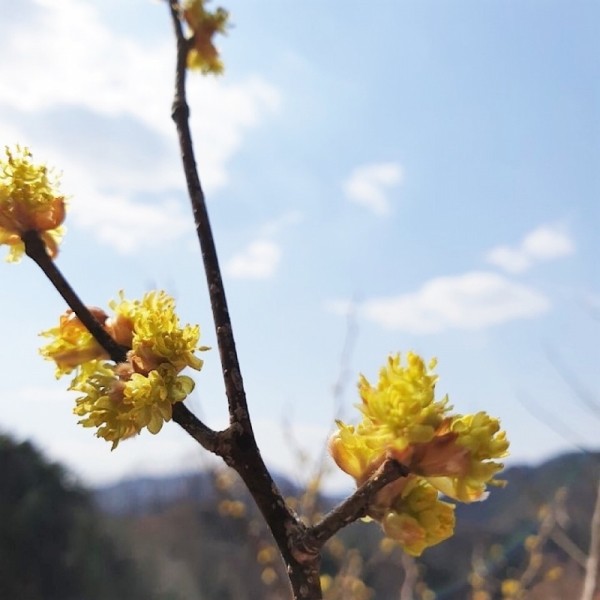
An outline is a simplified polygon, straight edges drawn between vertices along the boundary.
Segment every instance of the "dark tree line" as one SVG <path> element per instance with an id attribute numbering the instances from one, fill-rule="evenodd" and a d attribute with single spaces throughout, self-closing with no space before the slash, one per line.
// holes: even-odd
<path id="1" fill-rule="evenodd" d="M 101 515 L 94 506 L 90 495 L 73 480 L 61 466 L 47 462 L 30 442 L 18 443 L 0 434 L 0 597 L 22 600 L 110 600 L 126 597 L 133 600 L 166 600 L 166 596 L 158 596 L 148 576 L 117 541 L 106 533 Z"/>

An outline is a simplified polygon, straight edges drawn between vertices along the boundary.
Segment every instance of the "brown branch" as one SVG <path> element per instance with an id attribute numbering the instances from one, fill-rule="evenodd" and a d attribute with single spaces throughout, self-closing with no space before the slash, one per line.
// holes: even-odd
<path id="1" fill-rule="evenodd" d="M 173 405 L 173 409 L 172 413 L 173 421 L 179 425 L 205 449 L 219 455 L 219 433 L 208 427 L 189 410 L 183 403 L 180 402 Z"/>
<path id="2" fill-rule="evenodd" d="M 202 255 L 215 327 L 230 416 L 230 427 L 219 434 L 215 444 L 215 450 L 242 478 L 269 526 L 286 564 L 294 598 L 317 600 L 321 597 L 318 556 L 313 556 L 310 561 L 299 560 L 292 541 L 298 537 L 297 532 L 304 527 L 285 502 L 263 461 L 255 439 L 251 423 L 218 259 L 204 195 L 198 174 L 189 124 L 189 108 L 186 98 L 186 63 L 190 44 L 184 35 L 179 14 L 179 4 L 177 0 L 169 0 L 170 13 L 177 43 L 177 56 L 174 98 L 172 108 L 172 116 L 178 133 L 182 162 Z"/>
<path id="3" fill-rule="evenodd" d="M 409 474 L 409 468 L 389 457 L 373 475 L 348 498 L 330 512 L 314 527 L 307 529 L 301 542 L 302 546 L 307 554 L 313 554 L 318 552 L 325 542 L 341 529 L 351 523 L 367 515 L 369 507 L 374 497 L 382 488 L 396 480 Z"/>
<path id="4" fill-rule="evenodd" d="M 251 431 L 246 399 L 221 273 L 204 195 L 198 173 L 189 124 L 189 108 L 186 98 L 186 64 L 189 47 L 189 42 L 184 36 L 179 16 L 177 0 L 170 0 L 169 5 L 177 43 L 177 57 L 175 91 L 172 107 L 172 117 L 176 125 L 181 152 L 181 156 L 199 242 L 201 250 L 210 299 L 229 407 L 230 423 L 240 423 L 245 430 Z"/>
<path id="5" fill-rule="evenodd" d="M 89 309 L 85 306 L 47 253 L 46 248 L 37 231 L 29 231 L 22 234 L 22 239 L 25 245 L 25 252 L 42 270 L 75 314 L 96 340 L 106 351 L 112 360 L 117 363 L 125 361 L 128 348 L 120 345 L 108 334 L 101 324 L 91 313 Z"/>
<path id="6" fill-rule="evenodd" d="M 299 548 L 297 542 L 302 539 L 306 528 L 288 506 L 273 480 L 263 461 L 253 438 L 244 435 L 233 437 L 230 454 L 224 456 L 227 464 L 236 470 L 245 484 L 266 521 L 286 565 L 288 575 L 295 599 L 319 600 L 321 596 L 320 581 L 320 557 L 317 553 L 307 557 Z"/>

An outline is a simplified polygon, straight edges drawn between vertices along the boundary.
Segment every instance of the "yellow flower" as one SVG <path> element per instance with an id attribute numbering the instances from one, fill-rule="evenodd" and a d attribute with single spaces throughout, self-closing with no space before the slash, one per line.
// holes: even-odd
<path id="1" fill-rule="evenodd" d="M 108 358 L 107 354 L 72 311 L 68 310 L 65 314 L 61 315 L 58 327 L 44 331 L 40 335 L 47 337 L 54 338 L 54 340 L 40 349 L 40 353 L 46 358 L 56 363 L 56 378 L 71 372 L 78 366 L 89 361 L 101 358 Z M 102 325 L 106 322 L 107 316 L 100 308 L 91 308 L 90 311 Z"/>
<path id="2" fill-rule="evenodd" d="M 352 476 L 360 486 L 377 468 L 385 458 L 385 452 L 381 444 L 373 443 L 373 439 L 368 434 L 365 427 L 362 423 L 356 427 L 337 421 L 338 431 L 329 439 L 329 451 L 334 460 L 342 470 Z"/>
<path id="3" fill-rule="evenodd" d="M 47 251 L 52 258 L 58 253 L 58 245 L 63 233 L 62 223 L 65 217 L 65 199 L 58 191 L 58 182 L 45 165 L 34 164 L 31 160 L 32 154 L 28 149 L 17 146 L 13 149 L 5 148 L 6 159 L 0 159 L 0 244 L 6 244 L 11 248 L 6 259 L 10 262 L 16 262 L 21 258 L 24 252 L 23 234 L 29 231 L 36 231 L 45 243 Z"/>
<path id="4" fill-rule="evenodd" d="M 320 582 L 323 593 L 325 593 L 332 587 L 333 581 L 332 577 L 330 575 L 324 574 L 320 576 Z"/>
<path id="5" fill-rule="evenodd" d="M 81 366 L 77 375 L 68 389 L 84 393 L 76 402 L 74 413 L 83 418 L 78 422 L 85 427 L 97 427 L 96 435 L 114 443 L 111 448 L 115 449 L 121 439 L 125 439 L 139 433 L 140 429 L 136 428 L 129 409 L 124 402 L 124 390 L 125 384 L 120 377 L 114 364 L 104 361 L 90 361 Z"/>
<path id="6" fill-rule="evenodd" d="M 507 579 L 502 582 L 501 586 L 502 596 L 506 599 L 521 597 L 523 590 L 520 582 L 515 579 Z"/>
<path id="7" fill-rule="evenodd" d="M 405 488 L 403 493 L 393 502 L 381 520 L 382 528 L 387 536 L 397 541 L 407 553 L 413 556 L 419 556 L 428 547 L 435 545 L 448 538 L 453 534 L 455 522 L 454 511 L 454 505 L 439 500 L 437 490 L 421 479 L 413 479 Z"/>
<path id="8" fill-rule="evenodd" d="M 192 45 L 188 54 L 188 68 L 200 70 L 204 74 L 211 73 L 220 74 L 223 70 L 223 65 L 218 52 L 213 42 L 213 38 L 216 33 L 224 34 L 226 31 L 229 14 L 226 10 L 220 7 L 213 12 L 207 11 L 205 7 L 205 0 L 184 0 L 182 7 L 183 17 L 193 34 Z"/>
<path id="9" fill-rule="evenodd" d="M 359 390 L 362 401 L 360 408 L 366 422 L 377 432 L 376 436 L 391 450 L 400 454 L 411 444 L 430 441 L 443 421 L 445 413 L 449 410 L 447 397 L 435 402 L 434 392 L 437 376 L 432 372 L 437 362 L 433 359 L 427 367 L 422 358 L 410 351 L 407 355 L 407 366 L 402 366 L 400 354 L 389 357 L 387 364 L 380 372 L 378 384 L 375 388 L 362 376 L 359 385 Z"/>
<path id="10" fill-rule="evenodd" d="M 55 339 L 40 350 L 46 358 L 56 361 L 58 376 L 76 371 L 69 389 L 82 393 L 76 401 L 75 414 L 83 418 L 78 422 L 86 427 L 96 427 L 98 436 L 112 442 L 114 450 L 120 440 L 133 436 L 146 427 L 151 433 L 158 433 L 164 423 L 172 418 L 172 405 L 184 400 L 195 387 L 192 379 L 179 373 L 188 366 L 199 370 L 204 362 L 194 354 L 206 348 L 198 347 L 199 327 L 187 325 L 181 327 L 175 311 L 175 301 L 163 291 L 147 293 L 140 301 L 128 301 L 121 292 L 119 301 L 109 303 L 115 314 L 110 318 L 100 309 L 92 309 L 92 313 L 119 344 L 130 348 L 126 362 L 115 364 L 106 360 L 107 355 L 77 318 L 69 311 L 61 317 L 59 326 L 41 334 Z"/>
<path id="11" fill-rule="evenodd" d="M 554 566 L 556 567 L 551 568 L 545 573 L 544 578 L 547 581 L 556 581 L 562 576 L 563 572 L 563 567 L 559 566 Z"/>
<path id="12" fill-rule="evenodd" d="M 338 430 L 329 441 L 329 451 L 340 468 L 353 477 L 359 486 L 367 480 L 386 459 L 393 458 L 408 469 L 409 475 L 384 486 L 371 501 L 368 515 L 381 523 L 386 534 L 403 544 L 407 552 L 418 555 L 427 547 L 451 535 L 453 524 L 453 506 L 438 500 L 439 492 L 462 503 L 485 499 L 487 485 L 501 485 L 505 482 L 493 480 L 504 465 L 493 460 L 507 455 L 508 442 L 498 420 L 482 412 L 472 415 L 451 415 L 447 397 L 435 400 L 437 376 L 433 373 L 436 363 L 434 359 L 427 365 L 421 357 L 409 352 L 404 366 L 399 355 L 391 356 L 380 373 L 377 385 L 373 386 L 362 376 L 359 383 L 361 420 L 356 426 L 338 422 Z"/>
<path id="13" fill-rule="evenodd" d="M 501 430 L 499 421 L 482 411 L 474 415 L 454 416 L 449 426 L 453 455 L 462 457 L 461 462 L 448 460 L 447 466 L 426 471 L 421 470 L 421 474 L 428 475 L 428 480 L 447 496 L 463 502 L 470 502 L 485 499 L 487 485 L 503 486 L 505 482 L 493 479 L 495 475 L 503 469 L 503 464 L 491 460 L 507 456 L 509 444 L 505 432 Z"/>
<path id="14" fill-rule="evenodd" d="M 197 349 L 205 350 L 205 347 L 197 348 L 200 334 L 199 327 L 187 325 L 182 328 L 179 324 L 179 319 L 175 313 L 175 300 L 162 291 L 147 293 L 141 301 L 126 301 L 121 293 L 119 302 L 110 302 L 110 306 L 115 312 L 115 318 L 110 320 L 107 326 L 108 331 L 112 333 L 117 341 L 132 348 L 130 360 L 137 372 L 146 373 L 163 363 L 168 362 L 179 372 L 188 366 L 197 370 L 201 369 L 203 361 L 194 354 Z"/>
<path id="15" fill-rule="evenodd" d="M 445 414 L 449 409 L 447 396 L 439 401 L 435 400 L 434 393 L 437 376 L 432 372 L 436 364 L 434 359 L 426 366 L 421 356 L 408 352 L 407 365 L 403 367 L 399 354 L 390 357 L 380 374 L 377 386 L 373 387 L 364 376 L 360 378 L 359 389 L 362 403 L 359 407 L 364 419 L 357 427 L 348 426 L 338 421 L 339 429 L 330 442 L 330 450 L 339 467 L 354 477 L 359 485 L 368 478 L 388 455 L 409 466 L 414 445 L 431 441 L 445 422 Z"/>
<path id="16" fill-rule="evenodd" d="M 153 435 L 160 431 L 164 423 L 172 419 L 172 405 L 185 399 L 193 391 L 194 383 L 191 378 L 177 374 L 174 368 L 168 364 L 161 365 L 146 376 L 130 371 L 126 363 L 116 366 L 106 362 L 96 361 L 84 366 L 85 376 L 76 378 L 69 389 L 86 394 L 76 400 L 75 414 L 83 418 L 78 422 L 86 427 L 97 427 L 97 436 L 112 442 L 112 449 L 116 448 L 120 440 L 125 439 L 139 433 L 145 426 Z"/>

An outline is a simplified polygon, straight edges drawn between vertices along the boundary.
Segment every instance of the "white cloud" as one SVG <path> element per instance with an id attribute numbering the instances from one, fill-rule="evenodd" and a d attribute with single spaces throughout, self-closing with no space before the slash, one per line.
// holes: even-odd
<path id="1" fill-rule="evenodd" d="M 228 183 L 227 163 L 241 147 L 244 134 L 249 129 L 259 125 L 265 114 L 277 111 L 280 105 L 280 95 L 276 88 L 258 77 L 252 77 L 241 83 L 226 85 L 215 79 L 197 79 L 189 84 L 189 101 L 192 113 L 191 127 L 196 140 L 197 158 L 203 180 L 209 190 L 220 188 Z"/>
<path id="2" fill-rule="evenodd" d="M 233 256 L 225 265 L 225 272 L 233 278 L 244 279 L 268 279 L 274 275 L 281 261 L 282 252 L 280 244 L 271 238 L 280 236 L 286 229 L 299 223 L 304 219 L 301 211 L 293 210 L 266 222 L 260 227 L 258 237 L 250 243 L 241 251 Z"/>
<path id="3" fill-rule="evenodd" d="M 173 131 L 170 114 L 173 89 L 175 46 L 165 14 L 165 38 L 142 43 L 130 35 L 120 35 L 107 28 L 93 5 L 75 0 L 64 0 L 59 3 L 48 0 L 36 0 L 38 9 L 27 22 L 9 29 L 2 43 L 3 54 L 12 58 L 0 64 L 3 85 L 0 89 L 0 103 L 28 112 L 41 111 L 58 105 L 84 106 L 97 113 L 109 116 L 128 114 L 145 123 L 149 128 L 171 135 Z M 241 85 L 227 85 L 217 78 L 191 77 L 188 84 L 191 112 L 210 122 L 205 131 L 213 134 L 217 132 L 225 138 L 231 138 L 231 127 L 255 125 L 262 109 L 276 110 L 280 100 L 279 93 L 274 87 L 258 78 L 252 78 Z M 206 145 L 211 146 L 215 136 L 211 135 Z"/>
<path id="4" fill-rule="evenodd" d="M 575 253 L 574 243 L 567 233 L 558 227 L 549 225 L 542 225 L 529 233 L 524 237 L 521 243 L 514 247 L 504 245 L 493 248 L 486 254 L 486 261 L 497 266 L 510 273 L 518 273 L 526 271 L 538 262 L 552 260 Z"/>
<path id="5" fill-rule="evenodd" d="M 160 10 L 165 22 L 165 36 L 143 41 L 114 31 L 105 26 L 95 6 L 75 0 L 36 0 L 27 18 L 6 29 L 0 39 L 0 52 L 11 59 L 0 62 L 0 124 L 4 143 L 20 142 L 31 146 L 35 157 L 60 167 L 66 177 L 70 169 L 77 171 L 70 177 L 86 183 L 64 191 L 75 196 L 84 189 L 107 209 L 94 208 L 88 199 L 80 203 L 102 217 L 101 228 L 91 217 L 85 219 L 81 210 L 75 209 L 75 225 L 89 227 L 91 233 L 120 251 L 138 251 L 144 246 L 138 243 L 152 235 L 160 235 L 156 224 L 163 217 L 166 231 L 160 239 L 172 239 L 184 230 L 179 214 L 171 216 L 171 203 L 140 206 L 131 197 L 144 191 L 156 195 L 185 189 L 174 126 L 170 117 L 174 74 L 174 43 L 167 14 Z M 236 84 L 199 76 L 188 78 L 188 100 L 191 112 L 191 128 L 196 141 L 196 155 L 203 186 L 210 193 L 228 184 L 228 162 L 240 150 L 246 131 L 259 125 L 266 115 L 278 110 L 281 96 L 276 88 L 256 75 Z M 53 128 L 53 118 L 58 111 L 71 111 L 79 116 L 81 144 Z M 6 138 L 7 134 L 23 133 L 24 125 L 12 127 L 13 121 L 37 124 L 26 137 Z M 94 135 L 99 130 L 104 136 L 97 152 L 83 151 L 93 145 Z M 124 227 L 130 228 L 131 240 L 125 243 L 121 234 Z M 136 218 L 127 225 L 124 217 L 132 215 Z M 136 124 L 124 131 L 123 124 Z M 84 130 L 88 123 L 94 124 L 89 131 Z M 161 9 L 150 5 L 143 10 Z M 153 144 L 148 149 L 145 137 Z M 136 137 L 141 132 L 147 132 L 147 136 Z M 80 201 L 74 196 L 73 206 Z M 67 118 L 66 129 L 72 126 Z"/>
<path id="6" fill-rule="evenodd" d="M 273 276 L 279 264 L 281 257 L 281 250 L 278 244 L 272 241 L 263 239 L 252 241 L 241 253 L 235 255 L 226 263 L 225 268 L 226 273 L 234 278 L 247 279 L 267 279 Z"/>
<path id="7" fill-rule="evenodd" d="M 498 246 L 490 250 L 486 255 L 486 261 L 510 273 L 519 273 L 527 270 L 532 264 L 531 259 L 522 251 L 505 246 Z"/>
<path id="8" fill-rule="evenodd" d="M 139 117 L 155 127 L 164 121 L 156 105 L 168 101 L 166 86 L 155 86 L 168 75 L 167 65 L 173 56 L 173 49 L 165 42 L 145 47 L 135 43 L 133 39 L 115 35 L 104 26 L 96 9 L 89 3 L 68 0 L 58 3 L 45 0 L 36 0 L 36 9 L 21 26 L 8 29 L 4 42 L 4 51 L 9 53 L 11 60 L 2 62 L 0 73 L 7 83 L 0 91 L 0 103 L 30 112 L 40 111 L 57 105 L 84 106 L 102 114 L 111 115 L 137 111 Z"/>
<path id="9" fill-rule="evenodd" d="M 348 198 L 352 201 L 367 208 L 377 215 L 383 216 L 390 212 L 390 204 L 387 193 L 389 189 L 401 183 L 403 179 L 403 171 L 400 165 L 396 163 L 390 162 L 362 166 L 355 168 L 343 185 L 344 191 Z"/>
<path id="10" fill-rule="evenodd" d="M 537 228 L 526 236 L 523 242 L 523 249 L 532 257 L 538 260 L 550 260 L 568 255 L 574 253 L 574 246 L 573 242 L 565 232 L 547 225 Z"/>
<path id="11" fill-rule="evenodd" d="M 441 332 L 448 329 L 458 329 L 475 330 L 517 319 L 535 317 L 547 311 L 550 306 L 548 299 L 530 288 L 513 282 L 497 274 L 486 272 L 470 272 L 465 274 L 456 276 L 439 277 L 426 282 L 418 291 L 392 297 L 371 299 L 364 302 L 361 307 L 360 314 L 387 329 L 404 331 L 416 334 L 429 334 Z"/>
<path id="12" fill-rule="evenodd" d="M 87 168 L 71 156 L 62 156 L 48 148 L 46 153 L 43 144 L 34 157 L 51 156 L 50 165 L 59 164 L 65 169 L 61 179 L 61 190 L 69 195 L 69 209 L 67 215 L 67 228 L 89 230 L 96 240 L 102 244 L 112 247 L 118 253 L 124 255 L 143 251 L 149 248 L 157 249 L 162 244 L 174 241 L 195 230 L 190 208 L 184 210 L 184 203 L 179 199 L 163 195 L 159 200 L 154 197 L 142 200 L 132 198 L 127 192 L 101 190 L 100 182 L 96 182 L 89 176 Z"/>
<path id="13" fill-rule="evenodd" d="M 80 226 L 91 229 L 99 241 L 112 247 L 121 254 L 129 254 L 148 248 L 156 248 L 163 244 L 177 239 L 186 233 L 193 231 L 192 216 L 183 214 L 180 203 L 174 200 L 168 200 L 153 204 L 135 201 L 122 196 L 110 195 L 87 195 L 84 202 L 74 203 L 70 212 Z"/>

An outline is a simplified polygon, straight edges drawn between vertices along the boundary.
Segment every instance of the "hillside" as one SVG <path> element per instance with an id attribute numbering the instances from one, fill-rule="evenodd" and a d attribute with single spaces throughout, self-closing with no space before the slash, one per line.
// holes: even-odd
<path id="1" fill-rule="evenodd" d="M 19 600 L 110 600 L 125 598 L 132 600 L 168 600 L 168 596 L 156 593 L 150 572 L 131 556 L 123 539 L 113 530 L 94 506 L 90 493 L 75 483 L 72 477 L 59 465 L 49 462 L 28 442 L 17 442 L 0 434 L 0 598 Z"/>
<path id="2" fill-rule="evenodd" d="M 527 538 L 548 526 L 548 516 L 544 522 L 539 515 L 553 514 L 552 533 L 545 534 L 541 563 L 531 582 L 529 598 L 553 598 L 543 591 L 548 572 L 560 565 L 562 576 L 551 585 L 561 599 L 561 584 L 567 586 L 571 595 L 581 579 L 582 570 L 579 564 L 589 543 L 589 526 L 600 468 L 600 453 L 562 455 L 535 467 L 517 466 L 507 469 L 502 476 L 509 482 L 505 488 L 493 490 L 487 501 L 457 508 L 457 528 L 455 537 L 425 553 L 418 563 L 423 582 L 441 598 L 461 600 L 471 596 L 469 577 L 476 565 L 488 580 L 491 597 L 499 597 L 496 592 L 504 579 L 519 577 L 531 561 L 532 551 L 525 548 Z M 94 491 L 100 508 L 126 527 L 136 541 L 139 555 L 156 562 L 156 569 L 167 586 L 174 568 L 180 580 L 184 575 L 188 592 L 180 588 L 182 600 L 199 597 L 237 600 L 284 597 L 276 578 L 265 588 L 265 571 L 276 575 L 281 566 L 275 561 L 265 561 L 264 549 L 269 547 L 270 538 L 246 495 L 233 479 L 222 486 L 221 475 L 197 473 L 179 477 L 134 479 Z M 397 598 L 406 567 L 398 551 L 381 553 L 379 528 L 375 524 L 356 523 L 344 532 L 323 558 L 325 571 L 333 575 L 353 557 L 360 563 L 359 575 L 375 592 L 375 598 Z M 303 493 L 284 477 L 278 477 L 278 483 L 288 496 L 300 497 Z M 332 507 L 339 498 L 319 497 L 315 508 L 324 511 Z"/>

